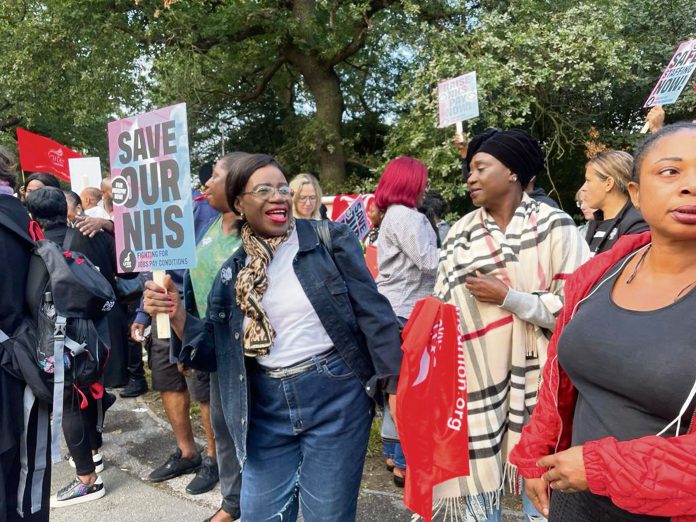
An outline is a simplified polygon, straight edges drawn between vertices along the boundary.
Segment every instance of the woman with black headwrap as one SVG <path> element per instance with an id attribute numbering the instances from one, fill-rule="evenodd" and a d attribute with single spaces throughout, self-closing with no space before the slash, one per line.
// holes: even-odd
<path id="1" fill-rule="evenodd" d="M 562 305 L 564 282 L 589 256 L 588 248 L 569 215 L 532 199 L 524 191 L 527 184 L 544 167 L 544 155 L 537 140 L 522 130 L 501 131 L 490 129 L 472 139 L 465 156 L 469 171 L 467 184 L 473 203 L 479 208 L 465 216 L 452 226 L 444 245 L 435 292 L 439 298 L 460 308 L 466 356 L 467 374 L 470 474 L 444 483 L 435 488 L 434 495 L 449 513 L 463 514 L 462 520 L 500 520 L 503 487 L 506 477 L 513 489 L 518 489 L 517 472 L 508 462 L 508 454 L 517 441 L 536 401 L 540 370 L 545 362 L 548 339 Z M 524 501 L 527 520 L 542 520 L 529 501 Z"/>

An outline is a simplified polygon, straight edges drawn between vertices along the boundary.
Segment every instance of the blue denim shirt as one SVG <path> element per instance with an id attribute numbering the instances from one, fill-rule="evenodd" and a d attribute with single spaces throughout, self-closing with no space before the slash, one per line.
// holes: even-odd
<path id="1" fill-rule="evenodd" d="M 376 397 L 388 381 L 388 391 L 393 393 L 401 362 L 400 334 L 398 321 L 388 302 L 378 291 L 365 263 L 360 244 L 347 225 L 330 223 L 333 256 L 321 245 L 316 230 L 316 221 L 298 219 L 296 223 L 299 243 L 299 250 L 293 262 L 295 272 L 301 285 L 337 351 L 354 373 L 370 396 Z M 246 441 L 248 425 L 248 406 L 249 392 L 245 359 L 242 344 L 244 314 L 236 303 L 235 284 L 237 273 L 245 266 L 246 254 L 241 247 L 225 262 L 217 276 L 208 299 L 207 317 L 203 320 L 188 312 L 179 358 L 187 366 L 206 371 L 217 371 L 225 419 L 235 442 L 238 459 L 243 464 L 246 458 Z"/>

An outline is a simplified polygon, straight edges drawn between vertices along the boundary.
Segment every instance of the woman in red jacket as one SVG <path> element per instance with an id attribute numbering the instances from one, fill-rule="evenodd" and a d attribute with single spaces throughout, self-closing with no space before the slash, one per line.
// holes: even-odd
<path id="1" fill-rule="evenodd" d="M 538 509 L 552 520 L 696 520 L 696 431 L 693 420 L 696 389 L 696 321 L 690 320 L 696 305 L 696 124 L 684 123 L 665 127 L 645 140 L 636 150 L 630 191 L 633 204 L 640 209 L 651 232 L 622 237 L 614 248 L 583 265 L 566 284 L 566 302 L 552 337 L 537 407 L 510 459 L 524 478 L 527 493 Z"/>

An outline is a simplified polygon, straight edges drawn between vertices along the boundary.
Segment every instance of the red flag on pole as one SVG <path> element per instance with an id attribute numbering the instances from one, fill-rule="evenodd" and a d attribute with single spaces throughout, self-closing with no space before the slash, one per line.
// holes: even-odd
<path id="1" fill-rule="evenodd" d="M 404 504 L 428 522 L 432 521 L 433 487 L 447 480 L 469 474 L 465 353 L 459 318 L 459 310 L 453 305 L 444 303 L 433 297 L 428 297 L 417 302 L 403 331 L 403 357 L 397 393 L 397 428 L 407 463 Z"/>
<path id="2" fill-rule="evenodd" d="M 62 145 L 55 141 L 40 135 L 33 133 L 21 128 L 17 128 L 17 134 L 20 164 L 22 170 L 32 172 L 49 172 L 54 174 L 62 180 L 68 182 L 70 181 L 69 164 L 68 159 L 73 158 L 82 158 L 83 156 L 71 149 Z"/>

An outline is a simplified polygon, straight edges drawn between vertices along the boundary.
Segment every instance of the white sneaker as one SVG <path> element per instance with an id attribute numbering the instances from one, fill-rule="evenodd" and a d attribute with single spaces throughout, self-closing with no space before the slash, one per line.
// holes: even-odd
<path id="1" fill-rule="evenodd" d="M 50 497 L 50 508 L 59 508 L 99 499 L 103 497 L 106 493 L 102 479 L 98 476 L 92 487 L 85 484 L 77 477 L 69 484 L 63 488 L 55 495 Z"/>
<path id="2" fill-rule="evenodd" d="M 95 467 L 95 472 L 98 473 L 102 472 L 104 470 L 104 466 L 103 459 L 100 453 L 97 453 L 92 456 Z M 73 468 L 77 467 L 76 466 L 72 456 L 68 460 L 69 465 Z"/>

